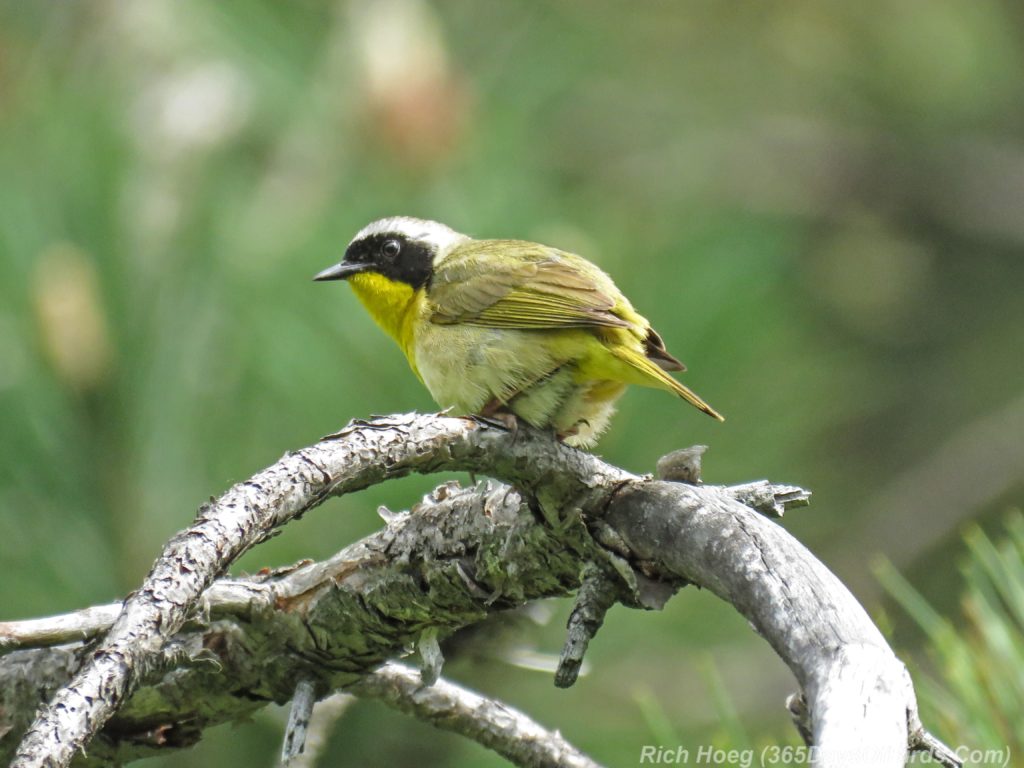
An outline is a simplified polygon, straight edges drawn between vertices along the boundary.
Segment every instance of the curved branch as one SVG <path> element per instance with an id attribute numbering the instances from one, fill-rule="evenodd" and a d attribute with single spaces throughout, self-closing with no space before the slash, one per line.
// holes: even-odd
<path id="1" fill-rule="evenodd" d="M 414 416 L 353 427 L 332 438 L 290 455 L 245 482 L 237 484 L 216 501 L 202 507 L 192 526 L 171 539 L 147 576 L 143 586 L 129 598 L 102 645 L 72 681 L 44 706 L 23 740 L 12 766 L 20 768 L 65 766 L 119 708 L 135 683 L 149 672 L 167 639 L 179 630 L 203 591 L 234 561 L 284 523 L 320 504 L 329 494 L 358 490 L 385 479 L 419 469 L 430 472 L 443 454 L 468 448 L 468 437 L 488 434 L 465 419 L 418 417 Z"/>
<path id="2" fill-rule="evenodd" d="M 511 487 L 491 482 L 468 490 L 444 484 L 410 513 L 394 514 L 385 528 L 349 546 L 330 559 L 243 578 L 218 580 L 203 596 L 202 603 L 164 649 L 175 668 L 142 684 L 90 745 L 85 764 L 109 765 L 193 744 L 207 726 L 247 717 L 269 702 L 286 703 L 294 696 L 297 679 L 311 682 L 315 698 L 355 684 L 389 658 L 405 655 L 426 632 L 451 631 L 536 598 L 569 595 L 577 585 L 579 565 L 591 547 L 579 525 L 573 535 L 560 535 L 538 523 L 534 512 Z M 45 647 L 51 634 L 42 631 L 39 648 L 15 650 L 0 659 L 0 729 L 18 737 L 38 705 L 38 691 L 54 691 L 67 682 L 80 659 L 78 647 Z M 29 622 L 30 626 L 74 624 L 73 615 Z M 0 764 L 5 764 L 15 745 L 0 737 Z M 26 645 L 31 639 L 15 621 L 6 627 Z M 510 557 L 517 567 L 510 572 Z"/>
<path id="3" fill-rule="evenodd" d="M 546 730 L 520 711 L 443 680 L 428 687 L 423 686 L 419 673 L 401 664 L 390 663 L 362 679 L 351 690 L 359 696 L 377 699 L 391 707 L 412 715 L 439 728 L 463 735 L 502 755 L 515 765 L 536 768 L 599 768 L 598 764 L 567 742 L 559 733 Z"/>
<path id="4" fill-rule="evenodd" d="M 695 488 L 675 483 L 650 482 L 626 486 L 609 505 L 605 519 L 637 557 L 710 590 L 740 611 L 794 672 L 810 708 L 812 743 L 842 756 L 870 748 L 872 756 L 861 764 L 904 766 L 908 752 L 908 711 L 916 711 L 916 702 L 906 669 L 893 653 L 873 622 L 840 581 L 798 542 L 769 521 L 753 514 L 717 489 Z"/>
<path id="5" fill-rule="evenodd" d="M 576 587 L 585 562 L 610 563 L 623 579 L 627 602 L 656 606 L 668 596 L 658 583 L 690 581 L 708 588 L 737 607 L 792 668 L 806 695 L 818 767 L 847 763 L 849 750 L 870 745 L 873 765 L 902 765 L 916 735 L 917 707 L 907 674 L 861 607 L 833 575 L 789 535 L 736 500 L 737 493 L 720 488 L 643 480 L 525 428 L 511 434 L 490 424 L 464 418 L 408 415 L 357 423 L 311 447 L 289 455 L 202 509 L 194 525 L 170 541 L 141 589 L 127 601 L 107 638 L 37 719 L 22 743 L 14 766 L 63 766 L 120 707 L 134 685 L 175 654 L 175 636 L 193 613 L 205 588 L 238 556 L 288 520 L 319 504 L 329 495 L 353 491 L 396 475 L 452 469 L 480 471 L 513 483 L 552 526 L 532 524 L 535 535 L 517 549 L 515 562 L 555 543 L 570 577 L 553 584 L 538 572 L 528 591 L 507 568 L 509 554 L 502 551 L 498 573 L 468 572 L 449 549 L 448 589 L 440 602 L 415 607 L 413 620 L 381 639 L 377 653 L 333 669 L 357 678 L 367 672 L 367 665 L 401 653 L 402 644 L 426 629 L 447 631 L 480 618 L 499 598 L 506 607 L 543 594 L 559 594 Z M 425 537 L 418 545 L 445 549 L 459 544 Z M 394 616 L 410 612 L 408 601 L 387 606 Z M 291 612 L 309 596 L 292 594 Z M 485 549 L 497 543 L 485 537 L 479 541 Z M 379 562 L 389 553 L 370 552 Z M 313 640 L 317 652 L 325 637 Z M 423 597 L 406 592 L 404 600 Z"/>

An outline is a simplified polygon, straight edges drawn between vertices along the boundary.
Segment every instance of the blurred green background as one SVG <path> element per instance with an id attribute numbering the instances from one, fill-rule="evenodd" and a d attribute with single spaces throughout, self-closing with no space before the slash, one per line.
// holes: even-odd
<path id="1" fill-rule="evenodd" d="M 433 407 L 396 347 L 371 322 L 345 286 L 311 283 L 365 222 L 394 213 L 438 219 L 475 236 L 534 239 L 582 253 L 605 268 L 691 370 L 683 379 L 729 417 L 721 426 L 661 392 L 630 390 L 599 450 L 609 461 L 642 473 L 672 448 L 706 442 L 706 480 L 732 483 L 765 477 L 813 488 L 814 506 L 788 516 L 783 525 L 823 558 L 882 621 L 900 652 L 943 679 L 926 634 L 887 601 L 870 564 L 884 557 L 944 616 L 960 616 L 962 530 L 976 522 L 995 535 L 1024 488 L 1024 7 L 1010 0 L 750 3 L 501 2 L 497 0 L 36 2 L 0 1 L 0 517 L 0 619 L 36 616 L 116 599 L 138 584 L 166 538 L 189 523 L 199 502 L 355 417 Z M 690 589 L 656 615 L 615 609 L 591 649 L 592 672 L 569 691 L 556 691 L 549 677 L 490 661 L 453 663 L 451 676 L 517 705 L 609 765 L 636 765 L 641 745 L 796 739 L 781 704 L 794 684 L 784 666 L 728 606 Z M 499 765 L 490 753 L 370 704 L 358 703 L 338 723 L 323 765 Z M 407 507 L 441 478 L 413 478 L 330 503 L 247 556 L 239 571 L 325 556 L 380 525 L 376 506 Z M 215 729 L 197 748 L 150 765 L 275 765 L 283 715 L 269 711 L 250 723 Z M 541 651 L 558 652 L 567 605 L 554 603 L 552 621 L 529 637 Z M 966 740 L 953 719 L 929 723 L 954 745 Z"/>

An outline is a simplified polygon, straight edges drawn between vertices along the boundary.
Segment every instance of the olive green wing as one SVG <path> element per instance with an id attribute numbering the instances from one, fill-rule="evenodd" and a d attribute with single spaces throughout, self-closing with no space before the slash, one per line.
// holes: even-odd
<path id="1" fill-rule="evenodd" d="M 624 309 L 635 314 L 608 277 L 594 266 L 577 256 L 529 242 L 528 241 L 476 241 L 453 252 L 435 271 L 427 295 L 432 310 L 431 321 L 440 324 L 466 324 L 484 327 L 534 330 L 568 328 L 626 328 L 639 331 L 622 313 Z"/>
<path id="2" fill-rule="evenodd" d="M 533 243 L 521 241 L 475 241 L 456 249 L 436 268 L 427 291 L 431 321 L 440 324 L 465 324 L 491 328 L 532 330 L 577 328 L 610 329 L 610 335 L 630 334 L 638 341 L 633 344 L 621 343 L 609 345 L 610 352 L 647 377 L 648 383 L 669 389 L 715 418 L 722 420 L 721 415 L 694 393 L 667 374 L 667 370 L 684 370 L 684 366 L 666 350 L 662 340 L 645 319 L 636 312 L 607 275 L 580 257 Z"/>

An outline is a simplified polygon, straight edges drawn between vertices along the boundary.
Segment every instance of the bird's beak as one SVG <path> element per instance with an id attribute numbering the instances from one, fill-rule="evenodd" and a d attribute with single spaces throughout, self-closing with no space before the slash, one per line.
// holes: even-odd
<path id="1" fill-rule="evenodd" d="M 346 279 L 351 275 L 366 271 L 369 265 L 345 262 L 341 262 L 322 271 L 315 275 L 313 281 L 329 281 Z"/>

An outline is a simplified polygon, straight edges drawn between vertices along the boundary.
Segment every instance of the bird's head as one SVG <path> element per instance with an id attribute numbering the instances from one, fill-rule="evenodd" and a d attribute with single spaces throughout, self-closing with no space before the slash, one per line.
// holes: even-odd
<path id="1" fill-rule="evenodd" d="M 434 268 L 453 248 L 469 238 L 438 222 L 407 217 L 392 217 L 376 220 L 359 231 L 349 244 L 341 262 L 318 273 L 313 280 L 322 281 L 347 279 L 356 274 L 376 273 L 396 282 L 404 283 L 415 289 L 421 288 L 428 283 Z"/>

